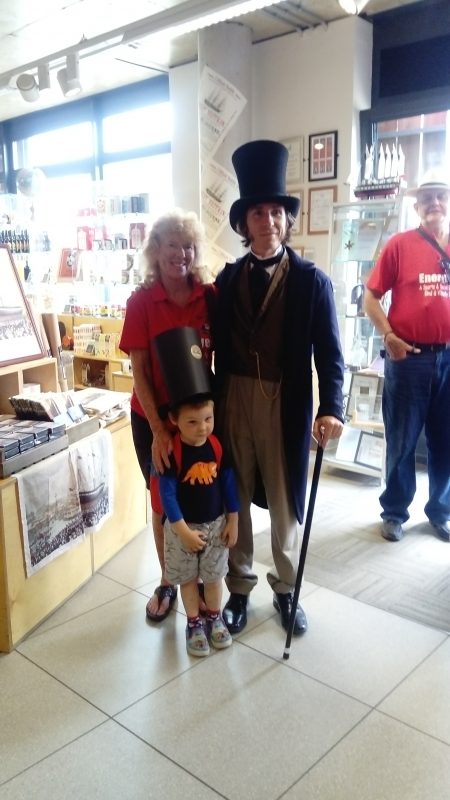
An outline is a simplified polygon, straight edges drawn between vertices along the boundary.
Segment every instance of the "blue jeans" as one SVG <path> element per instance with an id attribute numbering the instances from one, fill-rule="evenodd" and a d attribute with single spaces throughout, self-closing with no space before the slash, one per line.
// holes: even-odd
<path id="1" fill-rule="evenodd" d="M 428 518 L 433 522 L 442 524 L 450 518 L 450 349 L 437 353 L 429 352 L 418 354 L 410 354 L 403 360 L 393 361 L 386 355 L 383 397 L 383 415 L 386 439 L 386 487 L 380 497 L 383 519 L 390 519 L 403 523 L 409 518 L 408 508 L 414 498 L 416 486 L 415 451 L 420 432 L 424 426 L 428 457 L 429 498 L 424 510 Z"/>

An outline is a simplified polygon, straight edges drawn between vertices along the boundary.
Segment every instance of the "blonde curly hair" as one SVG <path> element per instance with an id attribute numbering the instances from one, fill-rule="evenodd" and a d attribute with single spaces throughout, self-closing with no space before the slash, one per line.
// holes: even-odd
<path id="1" fill-rule="evenodd" d="M 150 286 L 160 279 L 161 275 L 158 254 L 160 246 L 163 240 L 175 234 L 181 234 L 194 245 L 194 260 L 189 273 L 195 282 L 204 283 L 208 278 L 208 273 L 205 267 L 201 262 L 205 235 L 204 229 L 197 216 L 194 212 L 187 212 L 179 208 L 177 208 L 164 214 L 155 221 L 147 238 L 143 251 L 143 281 L 146 286 Z"/>

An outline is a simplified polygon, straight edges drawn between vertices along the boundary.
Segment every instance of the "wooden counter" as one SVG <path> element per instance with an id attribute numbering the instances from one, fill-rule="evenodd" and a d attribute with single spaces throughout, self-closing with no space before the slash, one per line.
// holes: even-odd
<path id="1" fill-rule="evenodd" d="M 146 491 L 133 446 L 130 423 L 128 418 L 122 418 L 108 427 L 112 435 L 114 466 L 114 512 L 98 532 L 86 535 L 85 539 L 71 549 L 59 556 L 29 577 L 26 576 L 24 559 L 17 484 L 14 476 L 0 480 L 0 651 L 9 652 L 30 632 L 78 589 L 107 561 L 146 526 Z"/>

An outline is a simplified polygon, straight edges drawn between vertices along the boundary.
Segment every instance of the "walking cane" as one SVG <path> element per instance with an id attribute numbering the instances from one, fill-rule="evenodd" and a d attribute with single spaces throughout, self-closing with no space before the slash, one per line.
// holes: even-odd
<path id="1" fill-rule="evenodd" d="M 319 479 L 323 455 L 323 448 L 318 442 L 312 479 L 308 506 L 298 568 L 288 629 L 283 657 L 283 659 L 288 660 L 290 653 L 290 647 L 296 614 L 301 585 L 305 564 L 308 545 Z"/>

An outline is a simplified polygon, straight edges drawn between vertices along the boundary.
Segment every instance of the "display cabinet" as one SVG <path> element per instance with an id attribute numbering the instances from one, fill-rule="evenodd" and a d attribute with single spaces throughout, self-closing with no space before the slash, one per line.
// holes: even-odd
<path id="1" fill-rule="evenodd" d="M 16 194 L 0 194 L 0 242 L 8 245 L 21 278 L 26 282 L 27 294 L 39 293 L 52 298 L 52 305 L 62 312 L 66 306 L 107 305 L 124 306 L 139 278 L 141 252 L 150 224 L 148 194 L 106 197 L 100 184 L 93 184 L 86 192 L 85 207 L 76 208 L 75 200 L 66 192 L 64 196 L 43 194 L 32 201 L 19 190 Z"/>
<path id="2" fill-rule="evenodd" d="M 382 338 L 378 334 L 372 323 L 364 313 L 364 285 L 369 273 L 386 241 L 402 228 L 402 205 L 400 199 L 370 200 L 346 204 L 336 204 L 333 208 L 330 241 L 330 274 L 334 288 L 337 314 L 346 369 L 349 373 L 368 367 L 379 355 L 382 345 Z"/>
<path id="3" fill-rule="evenodd" d="M 380 355 L 384 342 L 372 322 L 364 313 L 364 299 L 365 283 L 369 273 L 386 241 L 405 226 L 405 208 L 401 197 L 378 200 L 370 200 L 333 205 L 330 238 L 330 275 L 334 289 L 337 315 L 345 366 L 344 395 L 344 414 L 347 423 L 342 438 L 327 448 L 326 460 L 342 468 L 381 478 L 384 464 L 384 443 L 381 410 L 381 399 L 384 363 Z"/>
<path id="4" fill-rule="evenodd" d="M 101 388 L 114 389 L 113 375 L 122 370 L 122 362 L 128 359 L 128 355 L 117 348 L 124 320 L 108 317 L 99 317 L 80 315 L 59 314 L 58 319 L 63 328 L 66 339 L 74 340 L 74 329 L 78 329 L 82 326 L 98 326 L 103 334 L 111 336 L 111 352 L 104 355 L 75 347 L 73 354 L 73 381 L 75 390 L 90 386 L 97 386 Z"/>

